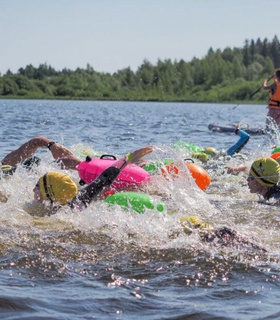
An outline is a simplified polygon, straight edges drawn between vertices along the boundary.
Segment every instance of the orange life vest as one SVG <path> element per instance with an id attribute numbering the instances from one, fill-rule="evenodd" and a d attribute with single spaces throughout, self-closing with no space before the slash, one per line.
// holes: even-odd
<path id="1" fill-rule="evenodd" d="M 280 82 L 276 76 L 274 76 L 274 80 L 275 86 L 276 89 L 272 89 L 270 90 L 269 103 L 268 108 L 279 108 L 280 106 Z"/>

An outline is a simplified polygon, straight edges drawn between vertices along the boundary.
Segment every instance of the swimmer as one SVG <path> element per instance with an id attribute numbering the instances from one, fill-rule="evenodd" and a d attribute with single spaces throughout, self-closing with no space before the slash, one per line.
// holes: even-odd
<path id="1" fill-rule="evenodd" d="M 201 162 L 205 163 L 211 158 L 216 158 L 222 155 L 225 155 L 232 156 L 235 154 L 240 152 L 242 148 L 246 145 L 250 138 L 250 135 L 246 132 L 242 130 L 241 130 L 237 127 L 235 131 L 235 134 L 239 135 L 239 140 L 231 147 L 225 152 L 226 151 L 218 151 L 214 148 L 210 147 L 206 148 L 201 152 L 196 152 L 192 154 L 192 157 L 199 159 Z"/>
<path id="2" fill-rule="evenodd" d="M 259 158 L 252 163 L 251 167 L 245 166 L 247 165 L 236 167 L 232 166 L 228 167 L 228 173 L 234 174 L 238 174 L 240 172 L 248 172 L 247 182 L 249 189 L 251 193 L 255 193 L 259 195 L 264 198 L 264 200 L 276 199 L 280 198 L 280 185 L 279 187 L 280 172 L 279 157 L 277 161 L 271 157 L 267 157 L 263 158 Z"/>
<path id="3" fill-rule="evenodd" d="M 249 173 L 247 180 L 248 186 L 251 193 L 255 193 L 261 196 L 265 201 L 272 200 L 276 200 L 276 202 L 280 203 L 280 188 L 279 184 L 280 176 L 280 167 L 279 163 L 275 160 L 271 158 L 259 158 L 253 162 L 250 168 Z"/>
<path id="4" fill-rule="evenodd" d="M 248 174 L 249 174 L 250 166 L 246 165 L 242 165 L 238 166 L 227 166 L 227 173 L 230 174 L 236 175 L 240 173 L 241 172 L 245 172 Z M 280 147 L 274 146 L 273 149 L 272 154 L 271 152 L 270 158 L 274 159 L 275 160 L 279 163 L 280 163 Z"/>
<path id="5" fill-rule="evenodd" d="M 106 187 L 110 186 L 128 163 L 136 163 L 144 156 L 152 152 L 152 147 L 148 146 L 137 150 L 129 154 L 115 162 L 114 165 L 106 169 L 92 182 L 85 187 L 79 190 L 78 189 L 74 181 L 66 174 L 58 172 L 48 172 L 39 179 L 34 189 L 33 188 L 35 202 L 46 202 L 51 208 L 52 213 L 55 213 L 60 207 L 65 205 L 74 208 L 82 209 L 88 206 L 96 196 L 106 189 Z"/>
<path id="6" fill-rule="evenodd" d="M 224 226 L 218 229 L 214 229 L 210 224 L 204 222 L 196 216 L 190 216 L 188 217 L 182 217 L 180 220 L 180 224 L 184 232 L 189 235 L 195 230 L 197 230 L 200 237 L 202 241 L 207 243 L 211 243 L 215 245 L 230 247 L 230 246 L 239 247 L 244 247 L 244 246 L 248 249 L 255 249 L 261 251 L 266 252 L 267 250 L 257 245 L 244 237 L 240 235 L 234 230 Z"/>

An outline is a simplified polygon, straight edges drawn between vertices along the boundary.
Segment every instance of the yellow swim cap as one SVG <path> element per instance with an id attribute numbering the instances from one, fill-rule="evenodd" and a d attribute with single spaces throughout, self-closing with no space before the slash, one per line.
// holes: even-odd
<path id="1" fill-rule="evenodd" d="M 68 175 L 62 173 L 56 172 L 49 172 L 42 176 L 39 180 L 39 185 L 41 194 L 43 199 L 46 200 L 58 201 L 62 205 L 66 204 L 67 202 L 75 197 L 78 191 L 76 184 L 72 181 Z"/>
<path id="2" fill-rule="evenodd" d="M 280 175 L 280 166 L 278 162 L 273 159 L 269 158 L 261 158 L 254 161 L 251 166 L 249 174 L 260 184 L 263 186 L 267 187 L 271 187 L 275 185 L 279 181 Z"/>
<path id="3" fill-rule="evenodd" d="M 189 216 L 187 217 L 185 216 L 180 218 L 180 224 L 183 225 L 186 223 L 187 223 L 192 227 L 194 228 L 205 229 L 205 228 L 209 229 L 213 228 L 210 225 L 210 224 L 204 222 L 199 218 L 196 216 Z"/>
<path id="4" fill-rule="evenodd" d="M 197 159 L 204 163 L 206 163 L 209 159 L 209 157 L 207 156 L 208 155 L 202 152 L 195 152 L 197 153 L 193 153 L 192 156 L 192 157 Z"/>
<path id="5" fill-rule="evenodd" d="M 211 147 L 206 147 L 208 148 L 205 148 L 203 152 L 211 156 L 215 156 L 219 153 L 218 152 L 215 148 Z"/>

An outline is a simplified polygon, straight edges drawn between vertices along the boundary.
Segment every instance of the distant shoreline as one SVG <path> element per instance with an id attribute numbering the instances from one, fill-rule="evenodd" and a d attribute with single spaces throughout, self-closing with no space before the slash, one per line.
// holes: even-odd
<path id="1" fill-rule="evenodd" d="M 27 97 L 11 96 L 0 96 L 0 100 L 48 100 L 71 101 L 109 101 L 114 102 L 112 101 L 121 102 L 121 101 L 128 102 L 151 102 L 174 103 L 187 103 L 210 104 L 219 104 L 224 105 L 222 104 L 237 105 L 267 105 L 267 102 L 262 100 L 258 101 L 257 100 L 251 101 L 248 100 L 244 101 L 225 101 L 221 102 L 217 101 L 218 102 L 208 101 L 195 101 L 173 100 L 162 100 L 150 99 L 134 100 L 126 99 L 128 100 L 120 99 L 94 99 L 90 98 L 60 97 L 45 97 L 41 98 L 35 97 L 30 96 L 32 97 L 25 96 Z"/>

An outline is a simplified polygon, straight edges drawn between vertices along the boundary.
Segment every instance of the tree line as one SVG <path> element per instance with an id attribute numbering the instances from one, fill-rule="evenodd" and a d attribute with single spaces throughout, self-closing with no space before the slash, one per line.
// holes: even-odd
<path id="1" fill-rule="evenodd" d="M 261 90 L 253 98 L 249 97 L 263 82 L 265 78 L 269 78 L 276 68 L 280 67 L 280 44 L 276 34 L 271 41 L 267 39 L 245 40 L 242 48 L 233 48 L 227 47 L 223 50 L 210 48 L 205 56 L 201 59 L 195 58 L 188 62 L 183 60 L 178 61 L 164 60 L 158 60 L 155 66 L 145 59 L 135 72 L 128 67 L 112 74 L 108 73 L 96 72 L 89 63 L 85 69 L 79 68 L 75 70 L 65 69 L 58 71 L 46 64 L 40 64 L 37 68 L 31 65 L 19 69 L 17 73 L 12 73 L 9 69 L 5 74 L 0 76 L 0 97 L 5 98 L 73 99 L 112 100 L 159 101 L 213 102 L 261 101 L 267 99 L 267 93 Z"/>

